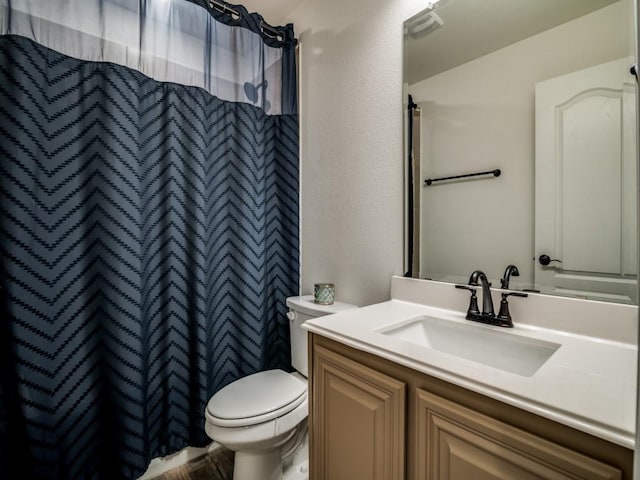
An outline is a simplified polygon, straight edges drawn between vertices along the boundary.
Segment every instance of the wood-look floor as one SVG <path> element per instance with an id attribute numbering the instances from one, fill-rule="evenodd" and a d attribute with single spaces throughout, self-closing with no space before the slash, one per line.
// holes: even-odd
<path id="1" fill-rule="evenodd" d="M 185 464 L 154 478 L 153 480 L 232 480 L 233 474 L 234 452 L 222 447 L 218 447 L 208 454 L 195 459 Z"/>

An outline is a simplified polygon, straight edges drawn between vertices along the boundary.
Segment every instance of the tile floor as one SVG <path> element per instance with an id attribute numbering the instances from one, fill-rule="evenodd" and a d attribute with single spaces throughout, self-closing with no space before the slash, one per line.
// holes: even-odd
<path id="1" fill-rule="evenodd" d="M 218 447 L 208 454 L 197 458 L 185 464 L 164 473 L 152 480 L 232 480 L 233 472 L 234 452 L 222 447 Z"/>
<path id="2" fill-rule="evenodd" d="M 232 480 L 233 476 L 234 452 L 218 445 L 207 454 L 202 456 L 151 479 L 152 480 Z M 295 449 L 283 458 L 283 480 L 308 480 L 308 456 L 309 452 L 308 445 L 308 431 L 306 427 L 298 433 Z"/>

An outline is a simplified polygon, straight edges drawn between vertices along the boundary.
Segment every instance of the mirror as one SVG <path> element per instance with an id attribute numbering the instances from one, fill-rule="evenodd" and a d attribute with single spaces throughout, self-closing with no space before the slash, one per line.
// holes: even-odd
<path id="1" fill-rule="evenodd" d="M 507 265 L 516 265 L 519 276 L 511 276 L 508 288 L 611 302 L 637 304 L 637 161 L 636 80 L 630 69 L 635 64 L 635 0 L 441 0 L 405 22 L 404 58 L 406 191 L 406 275 L 455 283 L 467 283 L 472 270 L 483 270 L 494 286 L 500 286 Z"/>

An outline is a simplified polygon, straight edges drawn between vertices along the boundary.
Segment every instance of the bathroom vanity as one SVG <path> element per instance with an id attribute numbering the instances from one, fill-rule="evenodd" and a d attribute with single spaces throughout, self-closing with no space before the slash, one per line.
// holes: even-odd
<path id="1" fill-rule="evenodd" d="M 539 295 L 516 301 L 511 306 L 515 327 L 510 329 L 476 324 L 464 319 L 468 295 L 445 283 L 393 277 L 391 301 L 309 321 L 304 326 L 309 331 L 310 375 L 310 478 L 315 480 L 486 479 L 632 479 L 635 428 L 637 307 Z"/>

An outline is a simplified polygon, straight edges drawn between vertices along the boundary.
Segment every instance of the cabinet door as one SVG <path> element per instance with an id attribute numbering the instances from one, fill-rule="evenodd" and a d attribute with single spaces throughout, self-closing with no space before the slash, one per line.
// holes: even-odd
<path id="1" fill-rule="evenodd" d="M 313 399 L 311 442 L 313 461 L 314 480 L 402 480 L 404 476 L 405 387 L 404 383 L 322 347 L 314 346 Z"/>
<path id="2" fill-rule="evenodd" d="M 419 479 L 438 480 L 491 480 L 590 479 L 594 480 L 623 478 L 620 470 L 481 414 L 423 390 L 417 389 L 416 412 L 418 437 L 417 442 L 416 469 Z"/>

